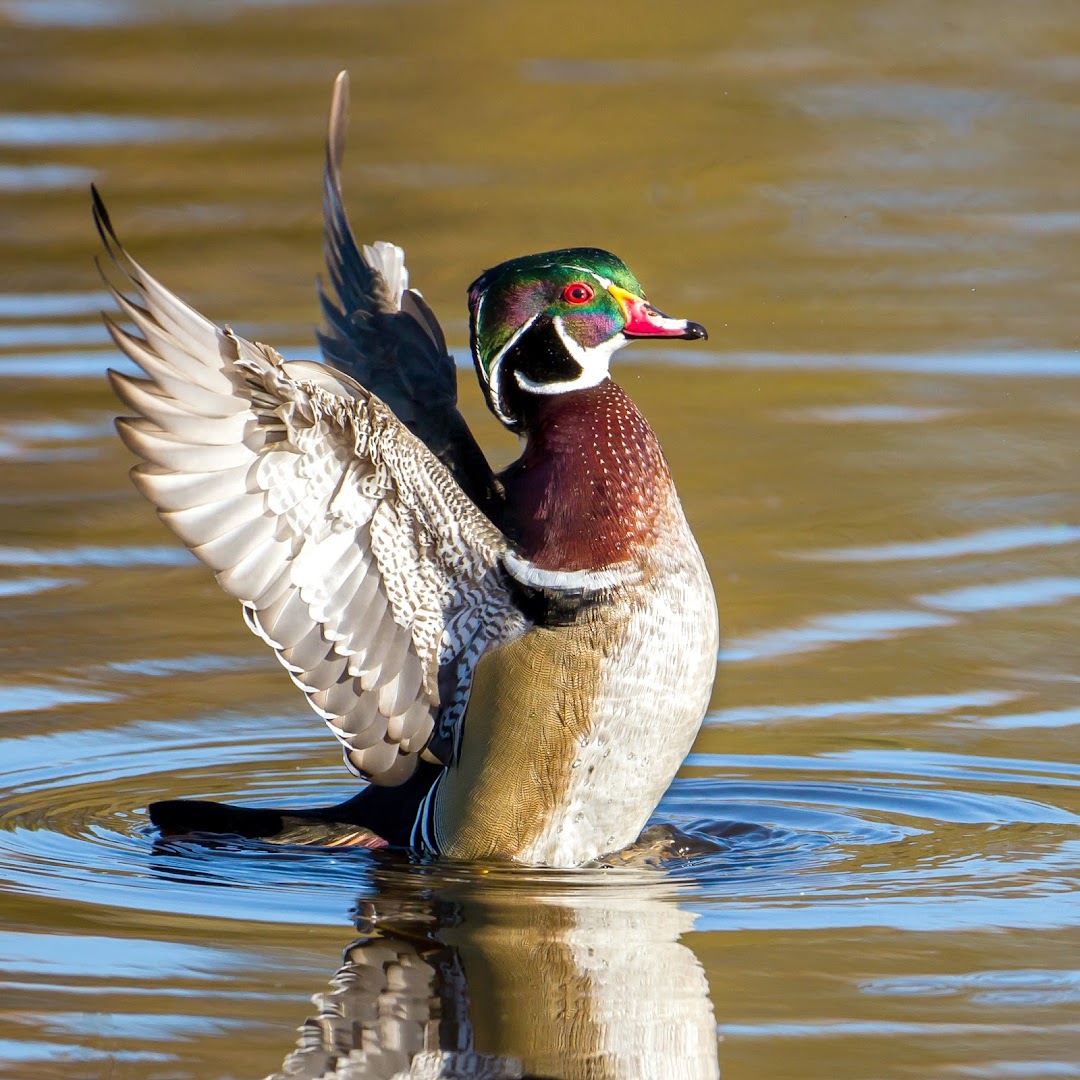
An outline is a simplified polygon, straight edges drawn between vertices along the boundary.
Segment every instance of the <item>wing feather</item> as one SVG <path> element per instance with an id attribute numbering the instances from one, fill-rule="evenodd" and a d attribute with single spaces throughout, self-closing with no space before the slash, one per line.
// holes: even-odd
<path id="1" fill-rule="evenodd" d="M 132 471 L 133 480 L 167 525 L 243 604 L 245 621 L 271 648 L 343 745 L 348 767 L 381 783 L 400 783 L 411 774 L 436 725 L 446 727 L 446 672 L 456 672 L 455 702 L 460 695 L 482 650 L 520 632 L 525 626 L 498 569 L 508 541 L 459 486 L 446 466 L 375 396 L 346 375 L 310 362 L 287 362 L 276 352 L 212 324 L 159 284 L 125 253 L 95 192 L 95 218 L 107 251 L 123 275 L 131 295 L 115 291 L 119 308 L 136 332 L 111 325 L 114 340 L 147 377 L 110 376 L 117 395 L 137 415 L 117 420 L 120 436 L 141 461 Z M 403 258 L 388 246 L 369 253 L 388 302 L 398 302 L 407 283 Z M 349 233 L 331 239 L 345 269 L 361 258 Z M 468 624 L 471 636 L 463 638 L 454 628 Z"/>
<path id="2" fill-rule="evenodd" d="M 199 473 L 174 473 L 148 463 L 141 464 L 133 468 L 130 475 L 136 487 L 143 496 L 163 510 L 177 510 L 198 504 L 202 501 L 215 502 L 240 490 L 246 490 L 252 462 L 230 468 Z"/>
<path id="3" fill-rule="evenodd" d="M 244 558 L 231 567 L 218 573 L 218 581 L 229 594 L 243 601 L 253 597 L 258 602 L 284 588 L 285 568 L 290 552 L 290 541 L 276 536 L 254 549 Z"/>
<path id="4" fill-rule="evenodd" d="M 329 686 L 333 685 L 347 675 L 347 659 L 330 652 L 326 658 L 303 673 L 303 688 L 311 691 L 312 696 Z M 355 700 L 355 687 L 353 687 L 354 696 Z"/>
<path id="5" fill-rule="evenodd" d="M 182 472 L 204 472 L 252 463 L 254 455 L 242 441 L 224 445 L 191 443 L 179 437 L 174 437 L 146 418 L 120 418 L 116 424 L 121 439 L 134 454 L 165 469 L 175 469 Z"/>
<path id="6" fill-rule="evenodd" d="M 320 286 L 319 299 L 327 325 L 318 338 L 327 363 L 359 380 L 387 404 L 404 426 L 419 438 L 451 472 L 462 489 L 489 518 L 498 522 L 504 496 L 483 454 L 457 408 L 457 370 L 436 317 L 418 292 L 410 288 L 403 249 L 385 241 L 361 246 L 356 242 L 345 207 L 341 180 L 348 107 L 348 75 L 343 70 L 335 80 L 329 117 L 323 187 L 324 253 L 330 288 Z"/>
<path id="7" fill-rule="evenodd" d="M 302 638 L 309 628 L 312 617 L 298 589 L 290 588 L 266 608 L 255 612 L 257 623 L 276 649 L 291 648 Z"/>

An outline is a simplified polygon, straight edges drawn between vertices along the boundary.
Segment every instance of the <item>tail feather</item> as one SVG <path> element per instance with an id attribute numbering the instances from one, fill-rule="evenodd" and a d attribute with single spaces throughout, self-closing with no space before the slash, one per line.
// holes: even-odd
<path id="1" fill-rule="evenodd" d="M 373 831 L 353 821 L 336 820 L 334 814 L 341 807 L 329 807 L 311 811 L 245 807 L 199 800 L 170 800 L 150 804 L 149 811 L 151 821 L 164 838 L 190 835 L 230 836 L 267 841 L 275 844 L 336 847 L 352 846 L 376 849 L 389 846 L 386 840 Z"/>
<path id="2" fill-rule="evenodd" d="M 336 847 L 351 846 L 370 848 L 406 847 L 421 803 L 442 767 L 422 761 L 413 777 L 395 788 L 369 785 L 352 798 L 337 805 L 305 809 L 244 807 L 210 801 L 179 799 L 152 803 L 148 808 L 151 821 L 164 838 L 183 836 L 228 836 L 260 840 L 278 844 Z"/>

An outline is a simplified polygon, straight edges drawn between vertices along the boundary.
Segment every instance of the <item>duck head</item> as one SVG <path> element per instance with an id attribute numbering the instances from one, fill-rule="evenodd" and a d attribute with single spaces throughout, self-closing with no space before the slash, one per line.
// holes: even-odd
<path id="1" fill-rule="evenodd" d="M 530 395 L 557 395 L 596 386 L 608 378 L 610 358 L 617 349 L 637 338 L 707 339 L 707 331 L 698 323 L 671 318 L 648 303 L 637 280 L 622 261 L 610 253 L 596 248 L 572 248 L 517 258 L 486 271 L 469 288 L 471 349 L 478 376 L 490 408 L 504 425 L 516 431 L 524 426 L 523 414 Z"/>

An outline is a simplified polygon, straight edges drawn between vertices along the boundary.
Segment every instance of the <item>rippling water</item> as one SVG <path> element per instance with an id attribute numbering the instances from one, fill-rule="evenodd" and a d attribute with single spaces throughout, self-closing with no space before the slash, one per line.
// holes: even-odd
<path id="1" fill-rule="evenodd" d="M 437 1075 L 817 1078 L 1080 1076 L 1080 764 L 1080 358 L 1077 342 L 1080 21 L 1066 0 L 949 5 L 833 0 L 752 8 L 724 4 L 600 7 L 442 4 L 143 3 L 139 0 L 0 0 L 0 1044 L 0 1076 L 168 1078 L 351 1075 Z M 405 243 L 414 275 L 465 359 L 464 283 L 499 258 L 568 243 L 598 243 L 624 254 L 660 306 L 708 325 L 709 347 L 620 353 L 618 375 L 658 429 L 716 583 L 724 631 L 719 678 L 706 725 L 636 858 L 571 874 L 428 864 L 383 853 L 161 842 L 147 824 L 148 801 L 182 795 L 300 806 L 344 797 L 353 789 L 330 739 L 212 581 L 154 520 L 127 482 L 102 373 L 110 365 L 85 187 L 99 182 L 135 255 L 211 315 L 299 355 L 311 354 L 323 118 L 332 74 L 348 64 L 355 80 L 348 192 L 359 232 Z M 493 459 L 511 457 L 463 371 L 465 408 Z"/>

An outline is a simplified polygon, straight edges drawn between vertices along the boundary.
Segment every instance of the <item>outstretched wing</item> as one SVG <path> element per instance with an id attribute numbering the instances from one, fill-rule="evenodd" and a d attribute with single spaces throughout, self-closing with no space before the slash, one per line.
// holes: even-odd
<path id="1" fill-rule="evenodd" d="M 451 474 L 378 398 L 349 377 L 312 362 L 287 362 L 273 350 L 213 325 L 150 277 L 121 247 L 95 190 L 94 217 L 106 248 L 136 294 L 112 293 L 138 335 L 107 321 L 115 342 L 148 376 L 144 379 L 109 373 L 118 397 L 139 415 L 117 421 L 122 439 L 143 461 L 131 471 L 136 485 L 180 539 L 213 570 L 221 586 L 243 603 L 248 623 L 270 646 L 343 745 L 349 767 L 379 783 L 398 783 L 410 776 L 438 721 L 443 744 L 453 741 L 475 662 L 486 648 L 519 632 L 524 626 L 497 569 L 508 541 L 461 490 Z"/>
<path id="2" fill-rule="evenodd" d="M 501 492 L 488 463 L 457 408 L 457 370 L 438 322 L 419 292 L 409 288 L 403 249 L 384 241 L 360 247 L 355 240 L 344 205 L 341 178 L 348 105 L 348 75 L 343 70 L 335 80 L 329 120 L 324 175 L 324 254 L 333 293 L 320 286 L 320 299 L 327 326 L 318 336 L 326 360 L 380 397 L 399 419 L 443 462 L 469 497 L 493 520 L 500 521 Z"/>

